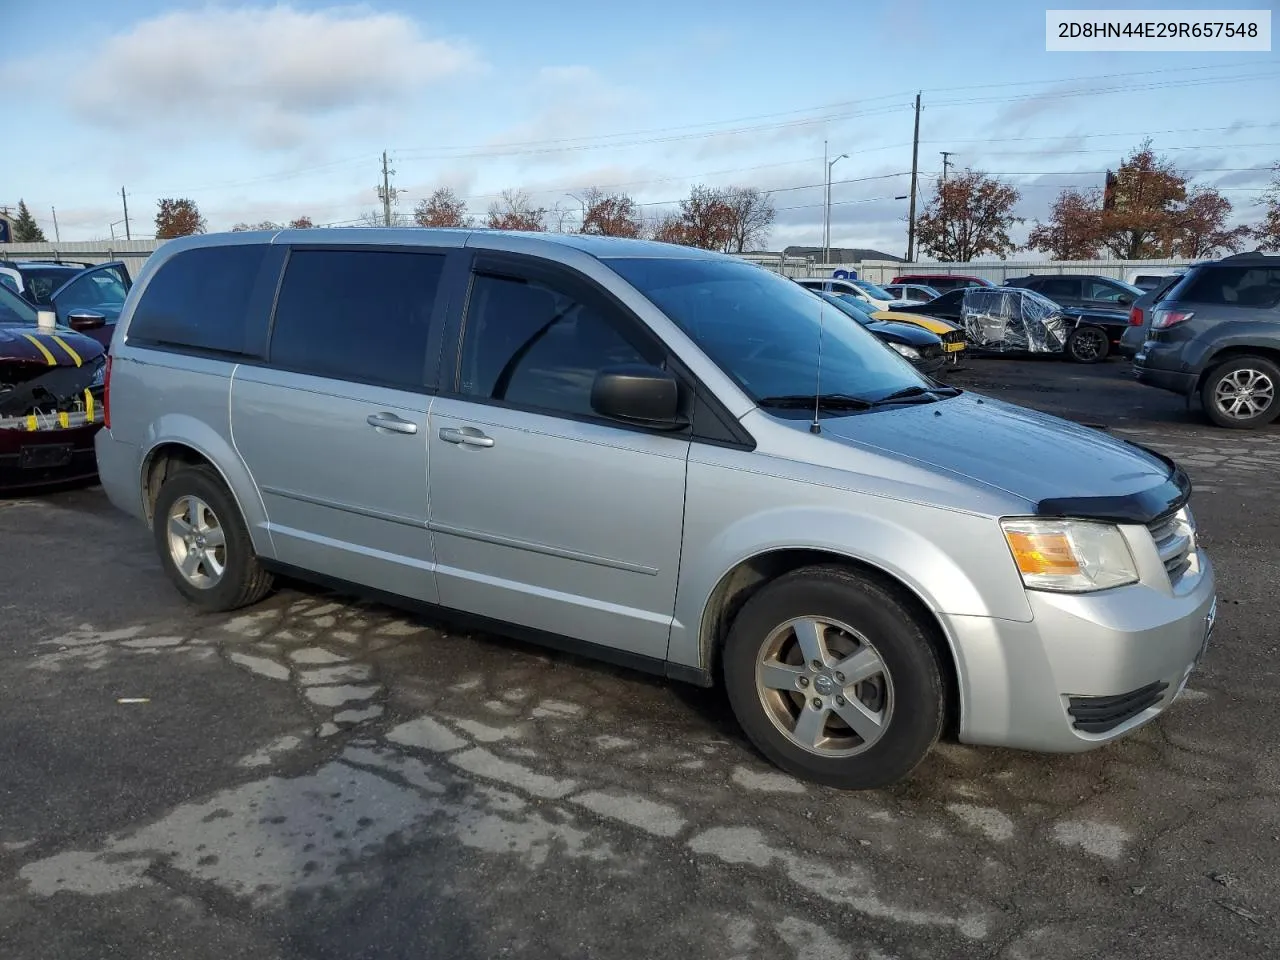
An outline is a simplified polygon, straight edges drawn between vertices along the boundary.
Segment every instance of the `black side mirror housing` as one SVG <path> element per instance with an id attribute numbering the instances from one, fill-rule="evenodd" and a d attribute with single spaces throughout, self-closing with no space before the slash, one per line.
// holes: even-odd
<path id="1" fill-rule="evenodd" d="M 590 400 L 592 409 L 603 416 L 633 424 L 661 429 L 678 429 L 687 425 L 687 420 L 680 415 L 678 382 L 672 374 L 657 367 L 645 364 L 627 364 L 607 368 L 597 373 L 592 388 Z"/>
<path id="2" fill-rule="evenodd" d="M 93 311 L 83 310 L 73 310 L 67 314 L 67 323 L 70 328 L 77 331 L 83 331 L 101 328 L 105 325 L 106 321 L 105 315 Z"/>

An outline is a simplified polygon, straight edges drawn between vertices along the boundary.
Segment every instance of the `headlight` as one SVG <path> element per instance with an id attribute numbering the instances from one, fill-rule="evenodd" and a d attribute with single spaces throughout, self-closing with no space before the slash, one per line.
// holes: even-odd
<path id="1" fill-rule="evenodd" d="M 888 343 L 889 346 L 903 356 L 909 359 L 919 359 L 921 355 L 917 349 L 911 346 L 897 343 Z"/>
<path id="2" fill-rule="evenodd" d="M 90 385 L 92 387 L 104 385 L 105 379 L 105 361 L 99 364 L 93 375 Z"/>
<path id="3" fill-rule="evenodd" d="M 1068 520 L 1016 519 L 1001 522 L 1004 535 L 1026 588 L 1067 593 L 1095 591 L 1136 582 L 1139 578 L 1134 559 L 1122 534 L 1114 524 Z"/>

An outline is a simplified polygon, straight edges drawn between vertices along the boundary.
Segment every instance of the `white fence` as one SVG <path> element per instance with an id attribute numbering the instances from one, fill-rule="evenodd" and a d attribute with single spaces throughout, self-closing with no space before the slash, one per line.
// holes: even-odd
<path id="1" fill-rule="evenodd" d="M 857 271 L 858 277 L 879 284 L 889 284 L 895 276 L 907 274 L 956 274 L 981 277 L 998 284 L 1010 279 L 1031 274 L 1085 274 L 1111 277 L 1120 280 L 1126 280 L 1132 271 L 1147 270 L 1157 272 L 1186 267 L 1191 261 L 1180 259 L 1153 260 L 1033 261 L 983 261 L 964 263 L 869 261 L 852 264 L 811 264 L 809 276 L 830 277 L 835 270 L 852 268 Z"/>
<path id="2" fill-rule="evenodd" d="M 959 274 L 982 277 L 997 283 L 1031 273 L 1086 274 L 1107 276 L 1125 280 L 1131 271 L 1144 270 L 1160 271 L 1184 267 L 1191 261 L 1176 259 L 1125 261 L 1121 260 L 1069 261 L 984 261 L 965 263 L 866 261 L 855 263 L 818 264 L 800 257 L 766 254 L 740 254 L 742 258 L 788 277 L 830 277 L 836 269 L 855 270 L 860 278 L 880 284 L 889 283 L 896 276 L 909 273 L 930 274 Z M 117 259 L 123 260 L 135 276 L 149 255 L 165 240 L 144 239 L 55 243 L 22 243 L 0 244 L 0 259 L 53 259 L 99 263 Z"/>
<path id="3" fill-rule="evenodd" d="M 109 240 L 50 243 L 20 243 L 0 244 L 0 259 L 69 261 L 96 264 L 122 259 L 132 276 L 136 276 L 148 257 L 165 241 L 152 239 L 128 240 Z"/>

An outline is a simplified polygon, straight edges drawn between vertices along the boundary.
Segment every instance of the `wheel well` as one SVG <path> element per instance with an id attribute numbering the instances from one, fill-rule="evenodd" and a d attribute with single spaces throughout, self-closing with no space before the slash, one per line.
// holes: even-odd
<path id="1" fill-rule="evenodd" d="M 1273 363 L 1280 365 L 1280 349 L 1257 346 L 1229 346 L 1214 354 L 1209 358 L 1196 381 L 1196 390 L 1200 389 L 1208 376 L 1224 363 L 1235 358 L 1247 356 L 1258 356 L 1269 360 Z"/>
<path id="2" fill-rule="evenodd" d="M 203 465 L 212 466 L 212 462 L 202 454 L 190 447 L 179 443 L 165 443 L 152 451 L 143 467 L 143 498 L 147 524 L 150 526 L 154 515 L 154 507 L 161 487 L 167 478 L 181 467 Z"/>
<path id="3" fill-rule="evenodd" d="M 803 567 L 817 565 L 839 565 L 876 578 L 899 595 L 906 605 L 914 611 L 935 649 L 943 668 L 946 702 L 944 736 L 952 737 L 958 728 L 960 707 L 957 668 L 955 658 L 941 624 L 935 614 L 908 585 L 878 567 L 843 555 L 812 549 L 786 549 L 759 555 L 743 561 L 725 575 L 714 590 L 703 617 L 700 634 L 705 665 L 714 677 L 720 675 L 722 650 L 731 624 L 742 607 L 760 588 L 786 574 Z"/>

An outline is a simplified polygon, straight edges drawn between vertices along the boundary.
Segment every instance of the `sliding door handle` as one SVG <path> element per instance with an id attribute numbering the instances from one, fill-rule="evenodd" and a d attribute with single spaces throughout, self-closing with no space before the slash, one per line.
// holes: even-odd
<path id="1" fill-rule="evenodd" d="M 439 435 L 443 441 L 456 444 L 480 447 L 492 447 L 495 443 L 494 439 L 486 435 L 481 431 L 471 427 L 464 427 L 460 428 L 442 428 Z"/>
<path id="2" fill-rule="evenodd" d="M 411 421 L 403 419 L 389 412 L 384 412 L 376 414 L 370 414 L 365 421 L 371 426 L 380 430 L 404 434 L 416 434 L 418 430 L 417 424 Z"/>

